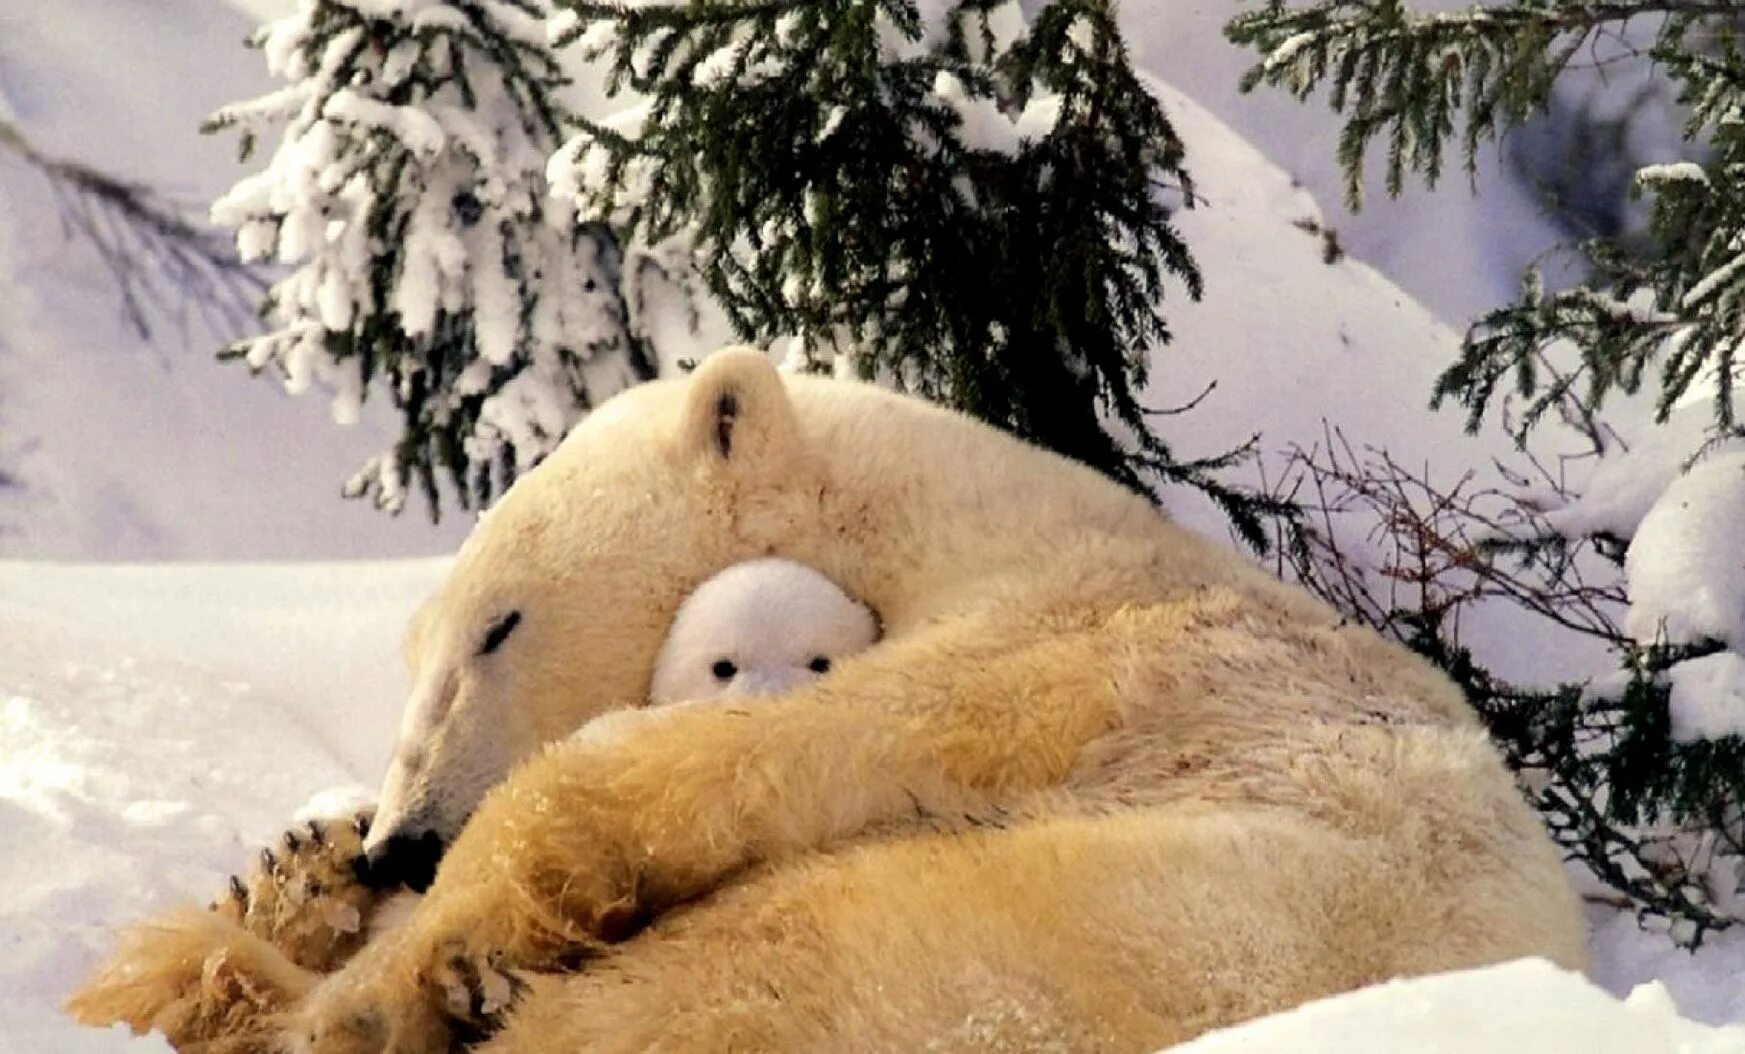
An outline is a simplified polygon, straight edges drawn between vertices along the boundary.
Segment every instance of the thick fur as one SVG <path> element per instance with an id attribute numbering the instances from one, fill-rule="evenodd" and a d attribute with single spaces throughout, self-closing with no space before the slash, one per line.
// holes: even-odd
<path id="1" fill-rule="evenodd" d="M 1220 548 L 1166 524 L 1149 506 L 1087 470 L 953 415 L 869 387 L 778 375 L 754 352 L 712 356 L 689 381 L 645 385 L 607 404 L 493 511 L 412 633 L 418 691 L 383 807 L 396 831 L 439 830 L 471 815 L 413 915 L 311 990 L 287 1018 L 286 1048 L 322 1052 L 439 1050 L 459 1035 L 496 1052 L 794 1050 L 1152 1050 L 1222 1025 L 1380 979 L 1535 955 L 1582 966 L 1582 924 L 1556 854 L 1454 687 L 1427 665 Z M 645 700 L 654 657 L 680 599 L 722 566 L 767 554 L 814 566 L 881 613 L 886 637 L 821 680 L 778 697 L 699 706 L 607 742 L 559 741 L 594 714 Z M 523 615 L 514 634 L 484 655 L 478 644 L 508 609 Z M 529 758 L 479 801 L 492 767 Z"/>

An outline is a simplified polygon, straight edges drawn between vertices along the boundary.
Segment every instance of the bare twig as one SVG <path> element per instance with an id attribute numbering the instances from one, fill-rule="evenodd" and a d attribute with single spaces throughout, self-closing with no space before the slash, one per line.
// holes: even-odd
<path id="1" fill-rule="evenodd" d="M 228 236 L 188 220 L 185 212 L 144 184 L 123 180 L 76 161 L 46 155 L 35 148 L 14 125 L 0 119 L 0 148 L 41 172 L 50 185 L 64 230 L 87 241 L 96 251 L 117 290 L 125 323 L 143 338 L 151 338 L 153 318 L 167 318 L 185 329 L 191 315 L 215 333 L 236 333 L 248 326 L 268 285 L 264 275 L 240 261 Z"/>

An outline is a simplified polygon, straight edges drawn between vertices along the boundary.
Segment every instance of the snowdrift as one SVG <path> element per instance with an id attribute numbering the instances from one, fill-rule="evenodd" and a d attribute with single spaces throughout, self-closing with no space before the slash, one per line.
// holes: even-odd
<path id="1" fill-rule="evenodd" d="M 1709 1027 L 1682 1017 L 1666 989 L 1660 984 L 1644 984 L 1620 1001 L 1580 976 L 1536 958 L 1491 967 L 1377 985 L 1214 1033 L 1171 1049 L 1170 1054 L 1245 1054 L 1284 1051 L 1300 1054 L 1489 1054 L 1529 1050 L 1537 1054 L 1716 1054 L 1745 1051 L 1745 1026 Z"/>

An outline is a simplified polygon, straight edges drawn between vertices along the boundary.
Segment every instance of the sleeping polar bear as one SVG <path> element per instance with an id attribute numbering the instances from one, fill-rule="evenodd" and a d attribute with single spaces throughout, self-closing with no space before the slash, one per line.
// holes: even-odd
<path id="1" fill-rule="evenodd" d="M 1555 851 L 1455 687 L 1425 663 L 1215 544 L 1171 526 L 1145 502 L 1089 470 L 957 415 L 865 385 L 780 375 L 756 352 L 713 355 L 688 379 L 644 385 L 611 400 L 505 496 L 408 634 L 416 686 L 368 848 L 378 867 L 419 844 L 445 849 L 429 893 L 405 924 L 378 940 L 310 951 L 306 941 L 337 898 L 369 899 L 329 864 L 359 847 L 355 836 L 281 854 L 244 892 L 273 897 L 319 865 L 328 881 L 275 914 L 182 912 L 138 927 L 73 1003 L 82 1020 L 162 1027 L 184 1050 L 441 1051 L 472 1043 L 495 1054 L 595 1051 L 1154 1050 L 1219 1026 L 1376 981 L 1534 955 L 1579 967 L 1584 928 Z M 689 708 L 669 721 L 600 745 L 566 738 L 593 716 L 646 699 L 656 655 L 682 598 L 726 565 L 772 554 L 816 568 L 882 616 L 884 639 L 831 675 L 777 696 Z"/>

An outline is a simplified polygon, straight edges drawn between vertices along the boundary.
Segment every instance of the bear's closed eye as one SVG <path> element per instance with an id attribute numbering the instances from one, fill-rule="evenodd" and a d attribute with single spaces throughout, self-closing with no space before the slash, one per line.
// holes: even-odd
<path id="1" fill-rule="evenodd" d="M 477 652 L 479 656 L 489 655 L 498 649 L 520 623 L 522 616 L 517 609 L 500 617 L 489 627 Z"/>

